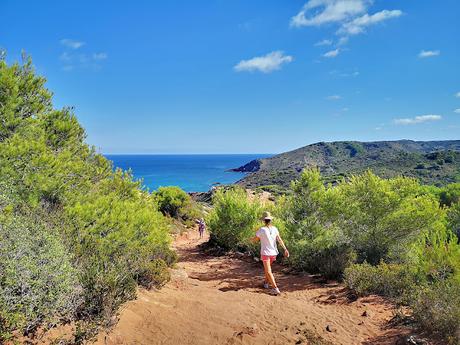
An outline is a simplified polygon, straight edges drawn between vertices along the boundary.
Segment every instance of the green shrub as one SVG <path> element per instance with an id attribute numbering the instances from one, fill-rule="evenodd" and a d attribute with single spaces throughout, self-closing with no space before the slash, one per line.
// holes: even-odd
<path id="1" fill-rule="evenodd" d="M 442 281 L 454 276 L 460 276 L 460 248 L 456 236 L 445 227 L 445 214 L 444 218 L 438 219 L 438 227 L 430 230 L 422 235 L 414 245 L 407 249 L 409 258 L 408 262 L 411 263 L 418 273 L 425 281 L 430 282 Z"/>
<path id="2" fill-rule="evenodd" d="M 449 206 L 449 207 L 456 203 L 460 203 L 460 183 L 453 183 L 441 188 L 439 195 L 441 205 L 445 206 Z"/>
<path id="3" fill-rule="evenodd" d="M 178 187 L 171 186 L 169 187 L 161 187 L 155 192 L 153 194 L 157 201 L 159 209 L 163 214 L 168 215 L 174 218 L 177 218 L 181 215 L 183 208 L 187 206 L 190 202 L 190 196 L 184 191 Z"/>
<path id="4" fill-rule="evenodd" d="M 71 245 L 79 263 L 83 268 L 82 282 L 85 289 L 85 313 L 92 315 L 102 314 L 104 317 L 115 311 L 119 305 L 134 296 L 136 278 L 145 268 L 147 262 L 165 257 L 170 257 L 169 240 L 169 228 L 166 220 L 157 209 L 149 194 L 138 189 L 138 184 L 134 182 L 129 174 L 117 171 L 112 178 L 102 181 L 92 192 L 82 197 L 77 204 L 66 208 L 69 227 L 68 237 L 73 240 Z"/>
<path id="5" fill-rule="evenodd" d="M 90 320 L 105 325 L 109 324 L 112 317 L 123 302 L 135 298 L 136 294 L 136 281 L 132 273 L 127 269 L 125 261 L 130 257 L 118 255 L 112 259 L 108 257 L 98 248 L 92 246 L 88 246 L 84 256 L 80 258 L 79 267 L 81 268 L 81 272 L 78 278 L 83 288 L 83 296 L 84 300 L 78 311 L 79 319 L 86 320 Z"/>
<path id="6" fill-rule="evenodd" d="M 460 285 L 459 281 L 451 280 L 442 281 L 418 290 L 416 298 L 414 298 L 411 304 L 413 311 L 413 316 L 423 329 L 431 333 L 437 334 L 449 340 L 453 344 L 457 344 L 460 340 Z"/>
<path id="7" fill-rule="evenodd" d="M 288 262 L 296 268 L 314 273 L 320 273 L 330 278 L 340 277 L 344 269 L 355 260 L 355 253 L 339 228 L 330 220 L 334 218 L 337 207 L 329 207 L 337 203 L 337 195 L 328 192 L 323 183 L 319 170 L 315 169 L 304 171 L 299 179 L 291 184 L 291 193 L 285 198 L 278 201 L 277 210 L 284 222 L 285 232 L 285 240 L 291 254 Z"/>
<path id="8" fill-rule="evenodd" d="M 319 272 L 327 278 L 341 278 L 345 269 L 356 260 L 356 254 L 349 246 L 345 245 L 335 244 L 336 245 L 331 245 L 326 248 L 313 252 L 311 257 L 310 266 L 313 270 L 313 272 Z"/>
<path id="9" fill-rule="evenodd" d="M 4 58 L 0 58 L 0 113 L 2 120 L 0 123 L 0 142 L 9 137 L 16 129 L 33 116 L 37 114 L 44 113 L 52 110 L 51 99 L 51 93 L 44 86 L 46 79 L 35 75 L 31 59 L 26 59 L 23 65 L 15 64 L 8 66 Z"/>
<path id="10" fill-rule="evenodd" d="M 279 185 L 263 185 L 265 186 L 260 186 L 256 188 L 256 191 L 265 191 L 270 193 L 273 195 L 278 196 L 286 194 L 288 191 L 287 189 Z"/>
<path id="11" fill-rule="evenodd" d="M 350 265 L 345 271 L 344 276 L 344 281 L 348 287 L 360 295 L 377 294 L 397 299 L 407 301 L 407 296 L 412 290 L 416 289 L 416 275 L 406 265 L 396 264 L 387 264 L 382 261 L 379 265 L 373 266 L 367 263 Z"/>
<path id="12" fill-rule="evenodd" d="M 255 236 L 256 227 L 260 225 L 260 218 L 263 211 L 263 205 L 258 201 L 249 199 L 245 190 L 237 187 L 228 190 L 220 189 L 213 195 L 213 208 L 207 218 L 207 224 L 213 238 L 219 246 L 228 249 L 236 249 L 239 247 L 251 247 L 255 250 L 255 246 L 251 246 L 248 239 Z"/>
<path id="13" fill-rule="evenodd" d="M 170 278 L 170 274 L 168 270 L 168 266 L 164 260 L 160 259 L 154 259 L 156 260 L 146 262 L 144 266 L 140 269 L 137 280 L 143 286 L 149 289 L 153 287 L 161 287 L 168 282 Z"/>
<path id="14" fill-rule="evenodd" d="M 72 319 L 80 303 L 80 289 L 75 278 L 77 271 L 71 266 L 71 259 L 58 237 L 38 219 L 33 219 L 20 216 L 9 216 L 0 220 L 0 342 L 11 335 L 11 331 L 18 330 L 26 334 L 34 331 L 39 325 Z"/>
<path id="15" fill-rule="evenodd" d="M 382 260 L 389 259 L 399 261 L 405 259 L 397 255 L 405 256 L 406 248 L 418 238 L 421 234 L 434 226 L 443 215 L 435 199 L 428 195 L 420 195 L 420 186 L 417 181 L 409 178 L 398 178 L 387 180 L 378 177 L 370 172 L 355 176 L 348 181 L 340 183 L 336 188 L 338 202 L 334 203 L 339 210 L 335 213 L 339 216 L 333 220 L 349 240 L 358 256 L 358 262 L 366 261 L 371 264 L 376 265 Z"/>
<path id="16" fill-rule="evenodd" d="M 195 224 L 195 220 L 201 217 L 201 213 L 198 206 L 185 191 L 178 187 L 174 186 L 168 187 L 161 187 L 152 194 L 158 205 L 159 210 L 164 214 L 173 218 L 180 219 L 185 222 L 187 226 L 191 226 Z"/>
<path id="17" fill-rule="evenodd" d="M 459 241 L 460 239 L 460 202 L 453 204 L 451 208 L 448 211 L 448 224 L 449 228 L 456 236 Z"/>

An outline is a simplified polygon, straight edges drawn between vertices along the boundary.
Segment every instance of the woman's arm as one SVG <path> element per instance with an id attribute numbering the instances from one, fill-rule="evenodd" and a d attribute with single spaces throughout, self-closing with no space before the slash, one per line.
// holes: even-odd
<path id="1" fill-rule="evenodd" d="M 280 236 L 281 235 L 277 235 L 277 240 L 283 248 L 284 250 L 284 255 L 285 257 L 289 257 L 290 254 L 285 245 L 284 242 Z"/>
<path id="2" fill-rule="evenodd" d="M 256 243 L 260 241 L 260 239 L 258 235 L 259 235 L 259 231 L 260 229 L 256 230 L 255 231 L 255 236 L 250 238 L 250 242 L 255 243 Z"/>

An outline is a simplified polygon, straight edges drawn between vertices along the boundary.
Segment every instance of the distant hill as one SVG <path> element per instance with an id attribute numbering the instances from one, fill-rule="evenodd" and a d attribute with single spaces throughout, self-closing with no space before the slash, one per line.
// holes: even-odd
<path id="1" fill-rule="evenodd" d="M 421 141 L 402 140 L 398 141 L 362 142 L 352 141 L 322 142 L 313 144 L 268 158 L 251 161 L 245 165 L 232 170 L 249 173 L 237 183 L 249 188 L 274 185 L 283 187 L 287 187 L 292 180 L 298 177 L 301 171 L 308 167 L 318 167 L 321 171 L 327 182 L 335 182 L 345 177 L 370 169 L 379 176 L 387 178 L 400 175 L 418 178 L 422 183 L 440 185 L 460 181 L 460 140 L 442 141 Z"/>

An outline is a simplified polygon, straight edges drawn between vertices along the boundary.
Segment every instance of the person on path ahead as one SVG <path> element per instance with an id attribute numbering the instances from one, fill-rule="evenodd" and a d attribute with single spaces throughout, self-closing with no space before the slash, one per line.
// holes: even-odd
<path id="1" fill-rule="evenodd" d="M 198 225 L 198 227 L 200 238 L 203 238 L 206 227 L 206 224 L 203 218 L 202 218 L 197 221 Z"/>
<path id="2" fill-rule="evenodd" d="M 279 295 L 280 291 L 275 281 L 271 266 L 274 261 L 275 261 L 278 254 L 277 241 L 284 248 L 284 257 L 289 257 L 289 252 L 280 236 L 278 229 L 272 225 L 273 218 L 269 212 L 264 212 L 262 218 L 265 225 L 258 230 L 255 237 L 253 239 L 254 242 L 260 241 L 261 247 L 261 252 L 260 250 L 261 257 L 264 267 L 265 278 L 264 283 L 264 288 L 268 289 L 271 285 L 271 293 L 275 295 Z"/>

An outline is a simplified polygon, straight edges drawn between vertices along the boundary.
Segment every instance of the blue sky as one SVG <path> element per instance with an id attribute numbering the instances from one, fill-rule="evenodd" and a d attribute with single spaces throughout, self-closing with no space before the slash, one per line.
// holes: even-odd
<path id="1" fill-rule="evenodd" d="M 277 153 L 320 141 L 413 139 L 417 140 L 460 139 L 460 25 L 458 21 L 459 0 L 384 0 L 308 0 L 86 1 L 25 1 L 1 0 L 0 5 L 0 47 L 7 49 L 8 61 L 18 60 L 22 49 L 32 56 L 38 72 L 48 78 L 47 86 L 55 93 L 55 106 L 71 105 L 88 133 L 87 141 L 105 153 Z"/>

